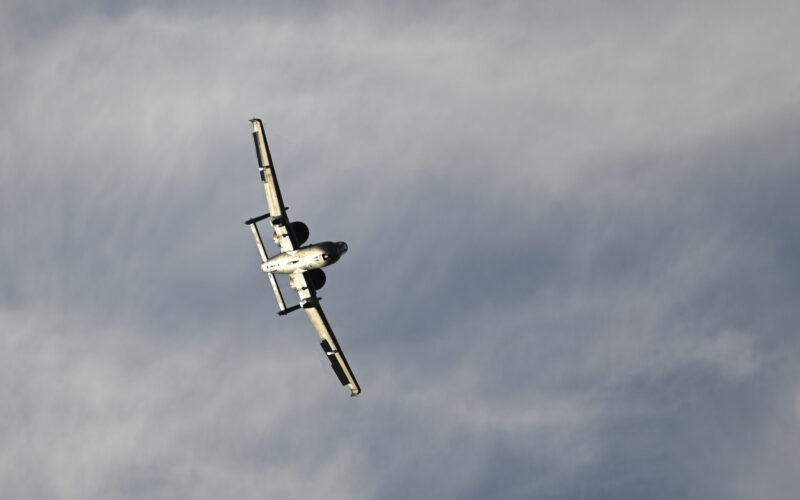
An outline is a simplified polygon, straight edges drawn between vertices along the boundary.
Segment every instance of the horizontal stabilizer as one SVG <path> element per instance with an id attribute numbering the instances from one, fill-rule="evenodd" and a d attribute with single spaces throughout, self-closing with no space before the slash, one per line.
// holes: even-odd
<path id="1" fill-rule="evenodd" d="M 244 224 L 247 225 L 253 224 L 265 219 L 269 217 L 271 215 L 268 213 L 265 214 L 257 217 L 251 218 L 245 221 Z"/>
<path id="2" fill-rule="evenodd" d="M 286 315 L 296 310 L 300 309 L 300 304 L 295 305 L 279 311 L 277 314 L 281 316 Z"/>

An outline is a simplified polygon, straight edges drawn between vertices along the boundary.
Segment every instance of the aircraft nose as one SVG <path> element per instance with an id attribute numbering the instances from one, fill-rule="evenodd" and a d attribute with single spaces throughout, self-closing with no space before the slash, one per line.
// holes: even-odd
<path id="1" fill-rule="evenodd" d="M 341 255 L 342 255 L 348 251 L 348 247 L 346 243 L 342 241 L 337 243 L 340 254 Z"/>

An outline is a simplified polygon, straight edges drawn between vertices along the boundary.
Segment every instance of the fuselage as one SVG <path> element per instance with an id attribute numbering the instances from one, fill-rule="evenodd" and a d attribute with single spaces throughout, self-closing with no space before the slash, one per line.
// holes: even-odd
<path id="1" fill-rule="evenodd" d="M 346 242 L 332 242 L 328 241 L 299 248 L 295 250 L 279 254 L 269 259 L 261 265 L 263 271 L 269 273 L 290 274 L 296 272 L 302 272 L 325 267 L 338 261 L 341 257 L 348 250 Z"/>

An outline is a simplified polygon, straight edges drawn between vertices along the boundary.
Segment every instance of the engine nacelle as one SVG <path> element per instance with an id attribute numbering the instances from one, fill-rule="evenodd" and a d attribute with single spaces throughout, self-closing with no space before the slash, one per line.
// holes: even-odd
<path id="1" fill-rule="evenodd" d="M 287 227 L 287 231 L 294 244 L 295 248 L 299 247 L 307 241 L 310 233 L 308 228 L 305 223 L 298 221 L 290 223 Z M 277 234 L 273 232 L 273 240 L 277 246 L 280 246 L 280 241 Z"/>
<path id="2" fill-rule="evenodd" d="M 310 233 L 309 229 L 305 223 L 299 221 L 295 221 L 290 224 L 290 233 L 297 248 L 307 241 Z"/>
<path id="3" fill-rule="evenodd" d="M 324 272 L 320 269 L 314 269 L 304 273 L 306 280 L 310 282 L 316 290 L 320 289 L 325 285 L 326 281 L 326 276 Z"/>

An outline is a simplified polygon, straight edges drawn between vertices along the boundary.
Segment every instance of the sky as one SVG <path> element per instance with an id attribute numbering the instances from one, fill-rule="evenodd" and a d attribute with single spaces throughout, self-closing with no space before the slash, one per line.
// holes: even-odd
<path id="1" fill-rule="evenodd" d="M 0 451 L 0 498 L 54 499 L 456 498 L 473 499 L 795 498 L 800 486 L 800 196 L 800 69 L 795 58 L 800 7 L 791 1 L 431 2 L 212 2 L 6 1 L 0 5 Z M 304 314 L 280 317 L 245 219 L 266 211 L 248 119 L 262 118 L 290 217 L 308 224 L 312 241 L 345 240 L 351 249 L 328 273 L 322 304 L 364 392 L 355 399 L 339 385 Z"/>

